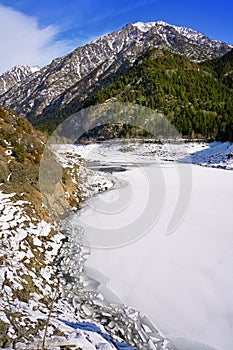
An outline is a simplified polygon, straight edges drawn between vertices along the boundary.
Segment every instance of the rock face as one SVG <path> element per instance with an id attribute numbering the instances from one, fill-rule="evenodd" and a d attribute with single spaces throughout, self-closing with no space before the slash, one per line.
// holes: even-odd
<path id="1" fill-rule="evenodd" d="M 0 178 L 1 190 L 7 193 L 14 193 L 20 198 L 33 203 L 38 218 L 51 221 L 46 213 L 46 209 L 42 209 L 42 201 L 39 181 L 41 157 L 44 149 L 46 139 L 44 135 L 38 131 L 37 132 L 27 120 L 0 106 Z M 57 189 L 56 195 L 57 195 L 56 203 L 57 207 L 57 212 L 63 212 L 64 208 L 69 208 L 78 205 L 80 199 L 77 187 L 72 181 L 72 178 L 67 169 L 62 169 L 62 179 L 56 183 Z M 79 165 L 77 161 L 77 169 Z"/>
<path id="2" fill-rule="evenodd" d="M 123 71 L 130 67 L 141 54 L 152 47 L 169 50 L 187 57 L 192 60 L 203 60 L 211 58 L 219 57 L 231 50 L 232 46 L 215 40 L 210 39 L 204 35 L 188 28 L 175 26 L 162 22 L 139 23 L 133 24 L 128 24 L 121 29 L 109 34 L 105 35 L 94 41 L 84 46 L 78 48 L 64 57 L 55 59 L 52 63 L 36 72 L 27 76 L 14 85 L 3 83 L 2 91 L 7 91 L 0 98 L 0 103 L 14 110 L 20 114 L 30 118 L 42 114 L 46 107 L 54 105 L 65 105 L 78 95 L 82 101 L 93 91 L 104 78 L 110 81 L 113 74 L 119 71 Z M 5 76 L 4 83 L 7 80 Z"/>
<path id="3" fill-rule="evenodd" d="M 22 82 L 25 78 L 30 76 L 32 74 L 39 71 L 41 67 L 36 66 L 34 67 L 30 67 L 26 65 L 19 65 L 14 67 L 5 73 L 0 76 L 0 94 L 3 94 L 16 84 Z"/>

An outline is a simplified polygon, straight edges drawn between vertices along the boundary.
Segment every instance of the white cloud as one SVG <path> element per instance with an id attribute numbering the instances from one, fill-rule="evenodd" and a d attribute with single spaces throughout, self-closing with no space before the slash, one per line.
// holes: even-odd
<path id="1" fill-rule="evenodd" d="M 58 27 L 51 25 L 40 29 L 38 21 L 36 18 L 28 16 L 11 8 L 0 5 L 0 45 L 1 49 L 0 64 L 0 73 L 4 72 L 14 66 L 20 64 L 37 65 L 42 66 L 48 64 L 53 58 L 61 56 L 70 50 L 71 48 L 67 41 L 57 41 L 56 36 L 59 31 Z"/>

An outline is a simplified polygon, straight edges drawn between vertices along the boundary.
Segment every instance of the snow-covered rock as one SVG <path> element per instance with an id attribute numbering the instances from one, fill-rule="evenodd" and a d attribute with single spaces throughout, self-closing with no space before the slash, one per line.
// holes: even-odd
<path id="1" fill-rule="evenodd" d="M 4 93 L 17 83 L 18 83 L 22 82 L 25 78 L 34 73 L 38 72 L 41 68 L 38 66 L 30 67 L 26 65 L 17 65 L 6 72 L 0 76 L 0 95 L 4 94 Z"/>

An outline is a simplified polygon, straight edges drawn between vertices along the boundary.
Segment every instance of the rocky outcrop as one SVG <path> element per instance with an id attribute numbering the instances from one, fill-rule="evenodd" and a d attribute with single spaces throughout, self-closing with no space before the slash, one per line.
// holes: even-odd
<path id="1" fill-rule="evenodd" d="M 14 67 L 5 73 L 0 76 L 0 95 L 3 94 L 16 84 L 21 82 L 27 77 L 34 73 L 38 72 L 41 68 L 37 66 L 33 67 L 30 67 L 26 65 L 19 65 Z"/>

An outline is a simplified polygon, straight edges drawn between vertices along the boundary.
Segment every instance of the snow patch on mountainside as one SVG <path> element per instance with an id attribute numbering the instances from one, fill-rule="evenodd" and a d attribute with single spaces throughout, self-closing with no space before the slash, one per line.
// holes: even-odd
<path id="1" fill-rule="evenodd" d="M 17 83 L 19 83 L 32 74 L 37 72 L 41 69 L 40 68 L 39 66 L 30 67 L 26 65 L 17 65 L 5 73 L 0 76 L 0 95 L 5 93 L 8 90 Z"/>

